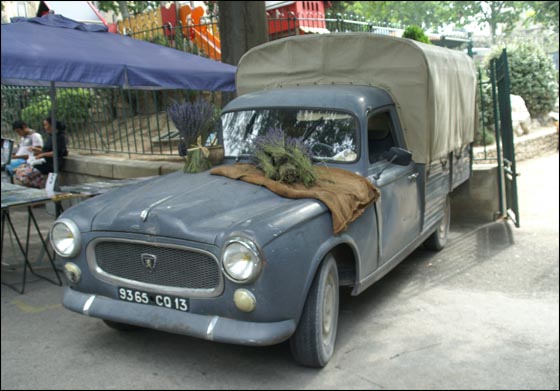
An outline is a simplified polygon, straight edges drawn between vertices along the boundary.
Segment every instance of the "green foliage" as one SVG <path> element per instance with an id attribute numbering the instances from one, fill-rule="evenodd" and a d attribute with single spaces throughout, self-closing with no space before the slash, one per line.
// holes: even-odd
<path id="1" fill-rule="evenodd" d="M 212 167 L 210 160 L 204 155 L 204 151 L 200 148 L 199 148 L 189 151 L 185 162 L 184 171 L 186 173 L 197 173 L 205 171 Z"/>
<path id="2" fill-rule="evenodd" d="M 416 41 L 428 44 L 432 44 L 431 43 L 429 39 L 425 34 L 423 30 L 420 27 L 413 25 L 412 26 L 408 26 L 405 30 L 402 37 L 404 38 L 408 38 Z"/>
<path id="3" fill-rule="evenodd" d="M 495 143 L 495 134 L 494 117 L 492 93 L 491 88 L 491 84 L 485 83 L 482 88 L 482 98 L 479 94 L 479 105 L 480 125 L 475 132 L 474 141 L 474 145 L 483 145 L 488 146 Z"/>
<path id="4" fill-rule="evenodd" d="M 357 2 L 342 2 L 338 7 L 345 6 L 345 12 L 355 14 L 375 23 L 383 25 L 391 24 L 406 25 L 417 25 L 426 30 L 437 31 L 449 25 L 459 28 L 475 22 L 481 29 L 486 26 L 490 27 L 493 43 L 499 38 L 499 33 L 507 35 L 514 30 L 520 21 L 537 22 L 558 31 L 558 1 L 552 1 L 373 1 Z"/>
<path id="5" fill-rule="evenodd" d="M 498 33 L 498 26 L 500 26 L 503 33 L 508 34 L 516 27 L 517 23 L 521 18 L 525 11 L 529 9 L 532 2 L 518 1 L 457 1 L 460 11 L 470 16 L 467 19 L 472 22 L 476 22 L 479 26 L 483 26 L 487 24 L 490 28 L 493 41 L 495 43 Z"/>
<path id="6" fill-rule="evenodd" d="M 300 140 L 287 137 L 281 129 L 271 129 L 266 135 L 258 137 L 255 141 L 255 149 L 254 156 L 258 166 L 264 173 L 266 177 L 278 181 L 288 184 L 298 183 L 302 183 L 307 187 L 312 186 L 316 180 L 316 175 L 314 167 L 310 158 L 309 151 L 306 146 L 302 144 Z"/>
<path id="7" fill-rule="evenodd" d="M 89 118 L 89 109 L 92 99 L 90 90 L 78 88 L 71 88 L 67 89 L 61 89 L 57 91 L 56 102 L 56 119 L 66 122 L 68 130 L 77 129 L 86 125 Z M 21 113 L 22 119 L 30 127 L 34 129 L 42 129 L 43 120 L 51 115 L 51 101 L 49 96 L 39 96 L 31 101 L 29 105 L 23 109 Z"/>
<path id="8" fill-rule="evenodd" d="M 148 42 L 164 46 L 169 46 L 169 41 L 164 35 L 158 34 L 148 39 Z"/>
<path id="9" fill-rule="evenodd" d="M 489 145 L 485 142 L 489 141 L 488 135 L 492 135 L 492 140 L 495 132 L 494 119 L 492 92 L 492 88 L 488 78 L 485 78 L 484 83 L 482 86 L 482 94 L 479 88 L 478 103 L 480 109 L 479 113 L 480 117 L 480 125 L 476 132 L 474 141 L 475 145 Z"/>
<path id="10" fill-rule="evenodd" d="M 558 33 L 559 29 L 559 1 L 531 1 L 533 10 L 530 19 L 547 27 L 551 27 L 554 31 Z"/>
<path id="11" fill-rule="evenodd" d="M 346 11 L 360 16 L 377 23 L 387 25 L 391 24 L 395 25 L 417 25 L 426 30 L 437 30 L 445 25 L 453 23 L 459 27 L 467 23 L 467 19 L 468 15 L 462 10 L 461 4 L 465 2 L 447 1 L 368 1 L 364 2 L 356 1 L 346 6 Z"/>
<path id="12" fill-rule="evenodd" d="M 50 116 L 51 112 L 51 103 L 49 97 L 44 97 L 31 104 L 22 110 L 21 113 L 22 120 L 31 128 L 36 129 L 42 129 L 42 124 L 44 119 Z"/>
<path id="13" fill-rule="evenodd" d="M 495 142 L 495 138 L 494 133 L 490 132 L 483 132 L 482 135 L 481 141 L 481 145 L 490 146 L 494 144 Z"/>
<path id="14" fill-rule="evenodd" d="M 336 16 L 337 14 L 341 14 L 345 13 L 349 9 L 353 7 L 354 3 L 356 3 L 356 1 L 331 1 L 332 6 L 328 9 L 328 13 L 332 16 Z"/>
<path id="15" fill-rule="evenodd" d="M 543 116 L 552 110 L 555 100 L 558 96 L 558 86 L 556 80 L 556 71 L 553 63 L 549 55 L 540 47 L 530 42 L 522 42 L 520 41 L 507 48 L 508 61 L 510 73 L 511 89 L 511 93 L 522 97 L 532 118 L 538 118 Z M 484 67 L 489 74 L 490 60 L 494 58 L 498 58 L 502 51 L 503 47 L 495 47 L 488 57 Z"/>
<path id="16" fill-rule="evenodd" d="M 127 13 L 131 15 L 141 14 L 143 11 L 154 9 L 158 7 L 160 2 L 156 1 L 97 1 L 99 10 L 106 12 L 111 11 L 118 15 L 122 15 L 123 17 L 127 17 Z"/>
<path id="17" fill-rule="evenodd" d="M 181 36 L 176 36 L 175 39 L 175 48 L 178 50 L 195 54 L 198 54 L 198 48 L 194 45 L 192 44 L 190 40 L 185 38 Z"/>

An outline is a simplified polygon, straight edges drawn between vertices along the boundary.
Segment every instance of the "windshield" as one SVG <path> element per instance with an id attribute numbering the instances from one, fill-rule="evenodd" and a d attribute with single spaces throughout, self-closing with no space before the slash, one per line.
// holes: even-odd
<path id="1" fill-rule="evenodd" d="M 358 156 L 358 120 L 350 114 L 328 110 L 297 109 L 291 108 L 275 108 L 230 112 L 222 115 L 222 120 L 225 156 L 234 157 L 251 155 L 254 141 L 257 136 L 266 134 L 270 129 L 282 129 L 289 137 L 302 138 L 303 142 L 310 147 L 314 159 L 319 160 L 345 162 L 354 162 Z"/>

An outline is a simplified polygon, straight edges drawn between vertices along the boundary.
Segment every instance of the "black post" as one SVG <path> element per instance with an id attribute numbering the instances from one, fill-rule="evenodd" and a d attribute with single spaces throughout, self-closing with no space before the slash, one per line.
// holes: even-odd
<path id="1" fill-rule="evenodd" d="M 467 49 L 467 53 L 472 59 L 473 57 L 473 45 L 472 36 L 472 32 L 469 32 L 468 35 L 469 42 L 468 43 Z"/>

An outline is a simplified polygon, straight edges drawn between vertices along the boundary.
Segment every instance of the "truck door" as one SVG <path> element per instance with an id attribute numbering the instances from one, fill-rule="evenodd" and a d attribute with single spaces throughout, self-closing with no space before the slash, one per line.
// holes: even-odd
<path id="1" fill-rule="evenodd" d="M 418 186 L 419 174 L 413 161 L 407 167 L 390 163 L 383 157 L 383 153 L 387 151 L 393 146 L 404 147 L 404 140 L 395 130 L 395 123 L 396 114 L 391 110 L 374 113 L 368 117 L 367 144 L 369 159 L 368 178 L 381 192 L 380 200 L 376 203 L 379 232 L 379 255 L 378 267 L 392 258 L 419 236 L 421 224 L 420 201 Z"/>

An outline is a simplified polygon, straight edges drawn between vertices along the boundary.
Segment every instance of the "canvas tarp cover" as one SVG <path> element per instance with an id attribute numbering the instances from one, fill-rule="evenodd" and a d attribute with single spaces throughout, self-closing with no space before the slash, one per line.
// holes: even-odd
<path id="1" fill-rule="evenodd" d="M 407 39 L 364 33 L 310 35 L 286 38 L 255 47 L 241 58 L 236 75 L 237 95 L 267 89 L 303 85 L 325 85 L 338 84 L 374 86 L 386 90 L 392 97 L 397 107 L 407 146 L 416 162 L 423 163 L 446 157 L 448 153 L 473 141 L 477 119 L 476 92 L 477 84 L 475 68 L 471 59 L 462 52 L 425 44 Z"/>

